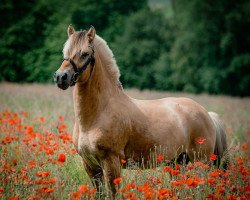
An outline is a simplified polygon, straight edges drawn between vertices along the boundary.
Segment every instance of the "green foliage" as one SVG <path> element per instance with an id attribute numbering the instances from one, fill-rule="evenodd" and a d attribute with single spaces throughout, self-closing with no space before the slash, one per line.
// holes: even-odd
<path id="1" fill-rule="evenodd" d="M 145 8 L 130 16 L 127 20 L 125 25 L 125 29 L 122 35 L 118 36 L 112 44 L 112 48 L 115 54 L 118 61 L 118 65 L 120 66 L 122 76 L 121 77 L 123 83 L 124 81 L 125 86 L 132 87 L 138 87 L 142 89 L 147 88 L 154 89 L 156 84 L 155 73 L 157 69 L 154 64 L 159 59 L 162 54 L 168 54 L 173 41 L 173 27 L 172 23 L 165 19 L 159 12 L 153 11 L 147 8 Z M 163 67 L 168 67 L 166 62 Z"/>
<path id="2" fill-rule="evenodd" d="M 62 47 L 67 38 L 66 30 L 69 24 L 74 24 L 76 29 L 85 29 L 92 25 L 96 27 L 97 33 L 107 41 L 113 50 L 122 74 L 121 79 L 125 87 L 137 87 L 141 89 L 147 88 L 161 90 L 181 90 L 198 93 L 205 92 L 217 94 L 221 93 L 244 96 L 250 95 L 249 67 L 250 63 L 250 38 L 249 34 L 250 20 L 250 3 L 246 0 L 239 0 L 236 5 L 233 0 L 212 1 L 208 0 L 201 1 L 197 0 L 186 1 L 176 0 L 169 1 L 155 0 L 149 0 L 148 5 L 146 0 L 133 1 L 105 0 L 100 1 L 80 0 L 65 1 L 59 0 L 30 0 L 26 1 L 2 0 L 0 7 L 0 11 L 2 15 L 0 34 L 1 34 L 0 47 L 0 80 L 20 82 L 51 82 L 53 73 L 58 67 L 62 58 Z"/>
<path id="3" fill-rule="evenodd" d="M 176 73 L 179 89 L 187 91 L 196 92 L 223 93 L 235 95 L 250 95 L 249 68 L 249 44 L 250 40 L 249 31 L 250 19 L 249 17 L 250 5 L 249 1 L 243 0 L 237 1 L 236 5 L 233 0 L 210 1 L 208 0 L 203 1 L 197 0 L 188 1 L 175 0 L 173 5 L 176 18 L 175 17 L 178 28 L 175 41 L 171 50 L 171 62 L 176 69 L 174 73 Z M 184 73 L 186 77 L 182 77 Z"/>

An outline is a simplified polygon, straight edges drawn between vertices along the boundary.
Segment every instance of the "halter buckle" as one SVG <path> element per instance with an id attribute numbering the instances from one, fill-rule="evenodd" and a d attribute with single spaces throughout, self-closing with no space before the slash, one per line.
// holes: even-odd
<path id="1" fill-rule="evenodd" d="M 79 75 L 79 72 L 75 72 L 73 76 L 73 81 L 75 84 Z"/>

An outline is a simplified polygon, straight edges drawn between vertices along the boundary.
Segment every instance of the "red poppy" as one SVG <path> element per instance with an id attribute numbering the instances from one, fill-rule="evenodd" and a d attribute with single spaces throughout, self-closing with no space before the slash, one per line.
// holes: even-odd
<path id="1" fill-rule="evenodd" d="M 125 187 L 127 190 L 132 189 L 136 188 L 135 187 L 135 184 L 133 183 L 128 183 Z"/>
<path id="2" fill-rule="evenodd" d="M 221 173 L 217 170 L 214 171 L 209 174 L 210 177 L 218 177 L 220 174 Z"/>
<path id="3" fill-rule="evenodd" d="M 204 143 L 206 140 L 205 138 L 199 137 L 200 138 L 196 138 L 195 142 L 198 144 L 200 144 L 200 145 Z"/>
<path id="4" fill-rule="evenodd" d="M 208 178 L 210 179 L 207 179 L 207 182 L 211 185 L 215 184 L 216 180 L 212 178 Z"/>
<path id="5" fill-rule="evenodd" d="M 171 171 L 171 167 L 169 166 L 165 166 L 163 169 L 164 172 L 170 172 Z"/>
<path id="6" fill-rule="evenodd" d="M 50 178 L 50 180 L 49 178 L 47 182 L 50 184 L 52 184 L 56 183 L 56 178 Z"/>
<path id="7" fill-rule="evenodd" d="M 65 154 L 59 154 L 58 161 L 61 162 L 65 162 L 66 158 Z"/>
<path id="8" fill-rule="evenodd" d="M 156 159 L 157 162 L 162 162 L 164 160 L 164 156 L 163 155 L 159 155 Z"/>
<path id="9" fill-rule="evenodd" d="M 93 188 L 89 190 L 89 194 L 90 198 L 93 198 L 96 192 L 96 188 Z"/>
<path id="10" fill-rule="evenodd" d="M 171 184 L 174 186 L 178 187 L 182 186 L 185 182 L 185 180 L 179 180 L 175 181 L 171 181 Z"/>
<path id="11" fill-rule="evenodd" d="M 213 161 L 215 161 L 217 159 L 217 155 L 213 154 L 210 156 L 210 160 Z"/>
<path id="12" fill-rule="evenodd" d="M 41 117 L 40 118 L 41 123 L 45 123 L 45 119 L 43 116 Z"/>
<path id="13" fill-rule="evenodd" d="M 121 163 L 124 164 L 126 163 L 126 160 L 121 159 Z"/>
<path id="14" fill-rule="evenodd" d="M 78 191 L 82 194 L 86 193 L 87 191 L 88 193 L 88 189 L 89 190 L 87 185 L 80 185 L 78 189 Z"/>
<path id="15" fill-rule="evenodd" d="M 71 152 L 72 154 L 76 154 L 77 153 L 76 149 L 72 149 Z"/>
<path id="16" fill-rule="evenodd" d="M 32 169 L 33 168 L 36 166 L 36 162 L 34 160 L 30 160 L 29 162 L 28 160 L 27 166 L 28 164 L 28 168 Z"/>
<path id="17" fill-rule="evenodd" d="M 177 170 L 171 169 L 170 173 L 172 174 L 170 175 L 178 175 L 179 174 L 179 170 Z"/>
<path id="18" fill-rule="evenodd" d="M 46 177 L 50 175 L 50 174 L 49 170 L 48 172 L 37 171 L 37 176 L 42 177 Z"/>
<path id="19" fill-rule="evenodd" d="M 186 180 L 186 185 L 189 187 L 196 187 L 198 185 L 198 181 L 194 179 L 190 178 Z"/>
<path id="20" fill-rule="evenodd" d="M 81 196 L 80 192 L 78 191 L 79 192 L 75 192 L 71 193 L 72 200 L 80 200 Z"/>
<path id="21" fill-rule="evenodd" d="M 43 172 L 43 177 L 46 177 L 50 175 L 50 172 Z"/>
<path id="22" fill-rule="evenodd" d="M 243 150 L 247 150 L 248 148 L 248 144 L 246 142 L 242 144 L 241 147 Z"/>
<path id="23" fill-rule="evenodd" d="M 114 178 L 113 182 L 115 185 L 119 184 L 122 180 L 123 179 L 119 177 L 115 179 Z"/>
<path id="24" fill-rule="evenodd" d="M 166 198 L 170 196 L 170 191 L 165 188 L 163 188 L 159 190 L 158 193 L 160 195 L 165 197 Z"/>
<path id="25" fill-rule="evenodd" d="M 53 188 L 48 188 L 43 191 L 46 193 L 50 193 L 54 192 L 55 189 Z"/>

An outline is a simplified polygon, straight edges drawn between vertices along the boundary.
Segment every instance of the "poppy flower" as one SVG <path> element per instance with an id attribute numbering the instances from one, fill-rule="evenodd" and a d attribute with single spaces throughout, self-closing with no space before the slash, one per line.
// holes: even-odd
<path id="1" fill-rule="evenodd" d="M 200 144 L 200 145 L 204 143 L 206 140 L 205 138 L 199 137 L 200 138 L 196 138 L 195 142 L 198 144 Z"/>
<path id="2" fill-rule="evenodd" d="M 211 177 L 218 177 L 220 174 L 221 173 L 217 170 L 212 172 L 208 175 Z"/>
<path id="3" fill-rule="evenodd" d="M 72 149 L 71 152 L 72 154 L 76 154 L 77 153 L 76 149 Z"/>
<path id="4" fill-rule="evenodd" d="M 65 154 L 59 154 L 58 161 L 61 162 L 65 162 L 66 158 Z"/>
<path id="5" fill-rule="evenodd" d="M 78 191 L 82 194 L 86 193 L 87 191 L 88 193 L 88 189 L 89 190 L 87 185 L 81 185 L 80 187 L 79 185 Z"/>
<path id="6" fill-rule="evenodd" d="M 115 179 L 114 178 L 113 182 L 115 185 L 119 184 L 122 180 L 123 179 L 119 177 Z"/>
<path id="7" fill-rule="evenodd" d="M 170 193 L 169 190 L 165 189 L 167 188 L 163 188 L 159 190 L 158 193 L 160 195 L 165 197 L 165 198 L 169 197 Z"/>
<path id="8" fill-rule="evenodd" d="M 40 117 L 40 121 L 41 123 L 45 123 L 45 119 L 42 115 L 42 117 Z"/>
<path id="9" fill-rule="evenodd" d="M 174 186 L 178 187 L 182 186 L 185 182 L 185 180 L 177 180 L 175 181 L 171 181 L 171 184 Z"/>
<path id="10" fill-rule="evenodd" d="M 49 170 L 48 172 L 37 171 L 37 176 L 40 177 L 46 177 L 50 175 L 50 174 Z"/>
<path id="11" fill-rule="evenodd" d="M 248 148 L 248 144 L 246 142 L 242 144 L 241 147 L 243 150 L 247 150 Z"/>
<path id="12" fill-rule="evenodd" d="M 198 181 L 194 179 L 190 178 L 186 180 L 186 185 L 189 187 L 196 187 L 198 185 Z"/>
<path id="13" fill-rule="evenodd" d="M 156 159 L 157 162 L 162 162 L 164 160 L 164 156 L 163 155 L 159 155 Z"/>
<path id="14" fill-rule="evenodd" d="M 212 178 L 208 178 L 210 179 L 207 179 L 207 182 L 211 185 L 215 184 L 216 180 Z"/>
<path id="15" fill-rule="evenodd" d="M 126 163 L 126 160 L 121 159 L 121 163 L 124 164 Z"/>
<path id="16" fill-rule="evenodd" d="M 215 161 L 217 159 L 217 155 L 213 154 L 210 156 L 210 160 L 213 161 Z"/>
<path id="17" fill-rule="evenodd" d="M 132 189 L 136 188 L 135 187 L 135 184 L 133 183 L 128 183 L 125 187 L 127 190 Z"/>

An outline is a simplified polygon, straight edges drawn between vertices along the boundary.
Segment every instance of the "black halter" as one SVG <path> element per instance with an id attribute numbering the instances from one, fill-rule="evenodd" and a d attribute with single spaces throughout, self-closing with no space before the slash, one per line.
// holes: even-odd
<path id="1" fill-rule="evenodd" d="M 77 81 L 78 77 L 84 72 L 89 64 L 91 65 L 90 74 L 87 80 L 89 79 L 93 71 L 95 63 L 94 53 L 94 49 L 92 47 L 93 51 L 92 49 L 92 54 L 87 55 L 84 59 L 85 59 L 85 61 L 82 66 L 83 67 L 78 68 L 73 60 L 69 58 L 70 59 L 63 59 L 69 62 L 72 66 L 75 72 L 72 77 L 71 81 L 70 86 L 74 86 Z"/>

